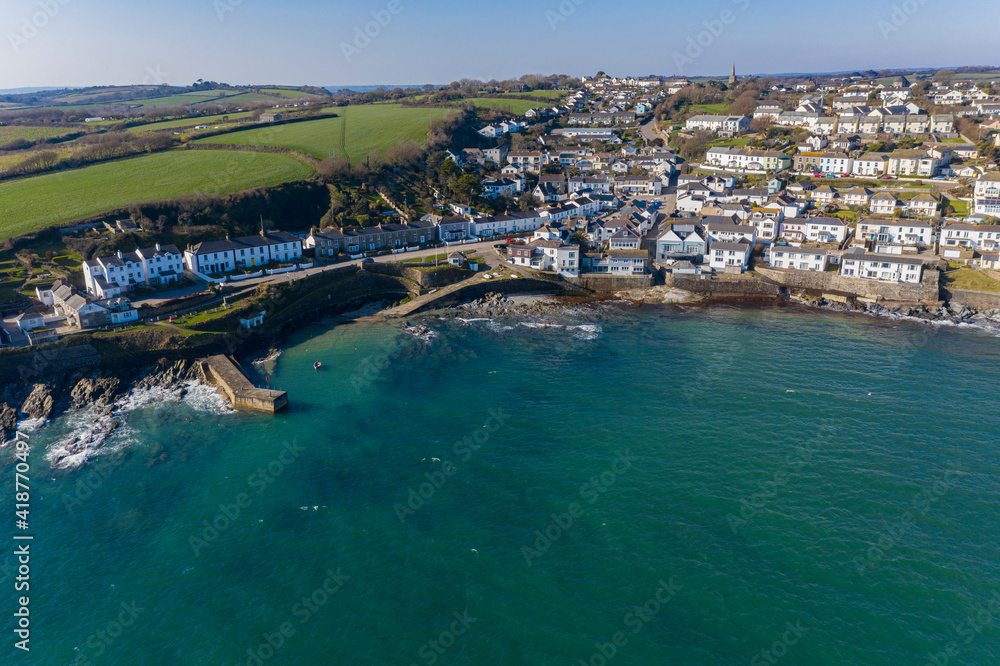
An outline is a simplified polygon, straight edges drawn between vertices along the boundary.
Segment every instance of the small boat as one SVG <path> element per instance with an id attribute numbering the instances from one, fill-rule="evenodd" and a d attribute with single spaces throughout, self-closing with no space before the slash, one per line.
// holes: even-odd
<path id="1" fill-rule="evenodd" d="M 316 361 L 313 366 L 316 370 L 320 369 L 322 365 L 320 361 Z"/>

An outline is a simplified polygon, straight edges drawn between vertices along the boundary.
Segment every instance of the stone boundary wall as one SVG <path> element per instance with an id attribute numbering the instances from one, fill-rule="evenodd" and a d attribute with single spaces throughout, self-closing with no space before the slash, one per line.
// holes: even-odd
<path id="1" fill-rule="evenodd" d="M 836 273 L 758 268 L 756 272 L 761 276 L 774 283 L 788 288 L 808 290 L 819 292 L 833 292 L 850 295 L 860 298 L 882 301 L 903 302 L 926 304 L 936 304 L 941 301 L 937 284 L 939 276 L 938 270 L 925 268 L 925 279 L 921 284 L 883 282 L 842 276 Z"/>
<path id="2" fill-rule="evenodd" d="M 442 308 L 452 304 L 468 302 L 481 298 L 490 293 L 497 293 L 505 295 L 516 294 L 553 294 L 562 291 L 562 285 L 556 282 L 527 279 L 509 279 L 505 280 L 481 282 L 458 289 L 435 300 L 431 301 L 416 309 L 411 314 Z"/>
<path id="3" fill-rule="evenodd" d="M 686 291 L 693 293 L 723 297 L 728 296 L 774 297 L 780 296 L 782 290 L 780 285 L 759 278 L 751 274 L 735 275 L 696 275 L 667 273 L 665 277 L 665 286 Z"/>
<path id="4" fill-rule="evenodd" d="M 598 292 L 613 292 L 632 289 L 649 288 L 655 285 L 655 277 L 651 275 L 647 276 L 618 276 L 598 274 L 584 274 L 574 278 L 570 277 L 564 278 L 568 283 Z"/>
<path id="5" fill-rule="evenodd" d="M 941 289 L 941 295 L 942 299 L 950 303 L 956 303 L 975 310 L 989 310 L 1000 309 L 1000 292 L 987 292 L 957 289 Z"/>
<path id="6" fill-rule="evenodd" d="M 398 263 L 375 263 L 363 265 L 363 269 L 370 272 L 408 279 L 426 288 L 437 288 L 457 282 L 470 276 L 471 272 L 465 269 L 445 264 L 438 266 L 436 270 L 432 272 L 421 271 L 417 267 L 432 267 L 432 264 L 409 266 Z"/>

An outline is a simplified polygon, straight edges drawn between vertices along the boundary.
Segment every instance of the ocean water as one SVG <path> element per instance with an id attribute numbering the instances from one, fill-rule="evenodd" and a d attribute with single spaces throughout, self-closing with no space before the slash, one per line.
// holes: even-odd
<path id="1" fill-rule="evenodd" d="M 997 391 L 1000 339 L 978 331 L 784 309 L 655 309 L 605 304 L 518 319 L 425 319 L 431 333 L 417 339 L 393 324 L 318 326 L 300 331 L 280 356 L 255 369 L 290 394 L 291 411 L 275 416 L 234 414 L 206 387 L 132 395 L 100 454 L 53 463 L 67 440 L 89 434 L 98 415 L 85 409 L 31 429 L 31 652 L 14 649 L 13 541 L 0 559 L 7 630 L 0 651 L 3 664 L 238 664 L 685 665 L 1000 664 L 1000 442 L 1000 398 Z M 14 462 L 10 448 L 0 451 L 0 496 L 14 511 Z"/>

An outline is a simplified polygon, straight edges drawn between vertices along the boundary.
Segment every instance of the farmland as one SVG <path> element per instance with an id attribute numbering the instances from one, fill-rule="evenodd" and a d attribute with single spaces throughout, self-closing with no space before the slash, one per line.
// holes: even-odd
<path id="1" fill-rule="evenodd" d="M 78 132 L 83 130 L 70 128 L 23 126 L 0 126 L 0 146 L 6 145 L 17 140 L 34 141 L 59 137 Z"/>
<path id="2" fill-rule="evenodd" d="M 498 98 L 481 98 L 477 97 L 462 101 L 471 101 L 475 106 L 494 110 L 507 111 L 516 115 L 522 115 L 528 111 L 545 105 L 545 103 L 531 100 L 518 99 L 510 97 Z"/>
<path id="3" fill-rule="evenodd" d="M 394 104 L 339 107 L 333 110 L 341 117 L 247 130 L 201 140 L 199 142 L 287 147 L 308 153 L 320 159 L 332 156 L 358 161 L 372 151 L 384 152 L 398 141 L 411 140 L 421 144 L 425 141 L 430 119 L 443 117 L 454 111 L 447 108 L 407 108 Z"/>
<path id="4" fill-rule="evenodd" d="M 146 124 L 132 127 L 127 130 L 133 133 L 145 133 L 164 130 L 183 128 L 192 128 L 199 125 L 208 125 L 213 126 L 220 123 L 234 121 L 251 116 L 252 112 L 244 112 L 240 113 L 223 114 L 208 116 L 192 116 L 192 117 Z M 222 121 L 225 117 L 229 121 Z"/>
<path id="5" fill-rule="evenodd" d="M 566 91 L 548 90 L 535 90 L 537 91 L 523 92 L 513 92 L 505 93 L 503 97 L 513 96 L 516 97 L 536 97 L 545 98 L 553 100 L 557 100 L 568 94 Z"/>
<path id="6" fill-rule="evenodd" d="M 275 154 L 225 151 L 172 151 L 69 171 L 56 173 L 0 184 L 0 240 L 50 225 L 62 223 L 94 215 L 133 203 L 169 199 L 196 192 L 224 194 L 308 178 L 313 173 L 311 168 L 293 158 Z"/>
<path id="7" fill-rule="evenodd" d="M 260 88 L 258 92 L 274 95 L 276 94 L 289 99 L 304 98 L 310 98 L 321 99 L 321 96 L 303 92 L 296 89 L 274 87 L 269 88 Z"/>

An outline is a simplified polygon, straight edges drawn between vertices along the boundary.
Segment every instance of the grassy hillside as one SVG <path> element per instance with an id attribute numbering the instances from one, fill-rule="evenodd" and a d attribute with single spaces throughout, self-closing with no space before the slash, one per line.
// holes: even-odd
<path id="1" fill-rule="evenodd" d="M 333 110 L 341 117 L 309 121 L 272 127 L 263 127 L 200 140 L 201 142 L 246 145 L 280 146 L 301 150 L 321 159 L 332 156 L 358 161 L 372 151 L 384 152 L 398 141 L 411 140 L 421 143 L 425 141 L 430 120 L 443 117 L 454 111 L 446 108 L 405 108 L 395 104 L 382 104 L 339 107 Z"/>
<path id="2" fill-rule="evenodd" d="M 223 118 L 228 118 L 227 123 L 251 116 L 251 112 L 236 113 L 186 118 L 158 122 L 135 126 L 129 129 L 130 132 L 139 134 L 157 131 L 184 128 L 191 128 L 201 125 L 208 125 L 211 127 L 223 123 Z"/>
<path id="3" fill-rule="evenodd" d="M 133 203 L 173 198 L 197 192 L 225 194 L 263 186 L 272 186 L 309 177 L 313 173 L 311 168 L 295 159 L 282 155 L 229 151 L 173 151 L 0 184 L 0 240 L 50 225 L 87 217 Z"/>
<path id="4" fill-rule="evenodd" d="M 8 144 L 16 140 L 22 139 L 28 141 L 35 141 L 41 139 L 55 138 L 81 131 L 80 129 L 68 128 L 24 126 L 0 126 L 0 146 Z"/>
<path id="5" fill-rule="evenodd" d="M 519 97 L 539 97 L 553 100 L 557 100 L 569 94 L 567 91 L 545 90 L 536 90 L 538 91 L 520 92 L 514 92 L 504 93 L 502 97 L 512 96 Z"/>
<path id="6" fill-rule="evenodd" d="M 507 111 L 516 115 L 522 115 L 529 110 L 546 106 L 543 102 L 519 99 L 512 97 L 505 97 L 501 98 L 472 98 L 468 100 L 473 102 L 476 107 L 489 108 L 494 110 Z"/>

